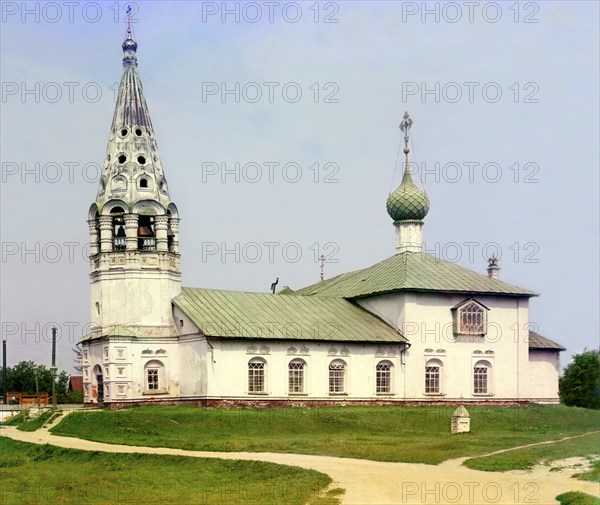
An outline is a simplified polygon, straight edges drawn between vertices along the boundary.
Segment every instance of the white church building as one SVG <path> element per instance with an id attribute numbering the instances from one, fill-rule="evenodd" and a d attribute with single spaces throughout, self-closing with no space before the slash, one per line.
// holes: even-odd
<path id="1" fill-rule="evenodd" d="M 486 276 L 422 252 L 422 226 L 430 205 L 426 194 L 415 185 L 408 170 L 408 135 L 412 122 L 406 114 L 401 127 L 404 131 L 406 166 L 401 184 L 388 198 L 387 209 L 396 231 L 396 254 L 372 266 L 335 277 L 296 291 L 286 289 L 277 293 L 254 293 L 181 287 L 179 213 L 170 196 L 137 66 L 137 44 L 129 33 L 123 45 L 123 71 L 97 196 L 88 213 L 90 240 L 91 333 L 81 340 L 85 403 L 116 406 L 142 402 L 194 402 L 200 405 L 320 405 L 333 404 L 493 403 L 558 402 L 559 344 L 528 330 L 530 300 L 537 293 L 498 280 L 498 262 L 491 257 Z"/>

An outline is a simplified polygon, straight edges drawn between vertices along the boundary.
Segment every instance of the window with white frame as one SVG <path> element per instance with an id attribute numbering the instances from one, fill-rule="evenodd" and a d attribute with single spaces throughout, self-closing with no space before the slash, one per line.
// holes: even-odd
<path id="1" fill-rule="evenodd" d="M 152 360 L 147 362 L 144 368 L 146 391 L 151 392 L 162 392 L 166 391 L 166 383 L 164 373 L 164 364 L 160 361 L 156 360 Z"/>
<path id="2" fill-rule="evenodd" d="M 344 360 L 337 359 L 332 361 L 329 366 L 329 394 L 342 394 L 346 392 L 346 376 L 347 366 Z"/>
<path id="3" fill-rule="evenodd" d="M 474 300 L 468 300 L 456 306 L 452 309 L 454 314 L 454 330 L 456 334 L 465 335 L 470 335 L 483 336 L 486 334 L 487 320 L 487 314 L 488 308 Z"/>
<path id="4" fill-rule="evenodd" d="M 261 358 L 253 358 L 248 363 L 248 393 L 266 393 L 266 382 L 265 378 L 266 364 L 265 360 Z"/>
<path id="5" fill-rule="evenodd" d="M 438 359 L 434 359 L 427 362 L 425 368 L 425 394 L 442 394 L 442 364 Z"/>
<path id="6" fill-rule="evenodd" d="M 306 362 L 301 359 L 295 359 L 289 362 L 288 369 L 288 389 L 289 393 L 293 393 L 300 394 L 305 393 L 305 372 Z"/>
<path id="7" fill-rule="evenodd" d="M 479 361 L 474 365 L 473 372 L 473 390 L 474 394 L 491 394 L 492 390 L 491 389 L 491 364 L 487 361 Z"/>
<path id="8" fill-rule="evenodd" d="M 392 394 L 392 376 L 393 364 L 389 361 L 382 361 L 377 364 L 376 369 L 376 394 Z"/>

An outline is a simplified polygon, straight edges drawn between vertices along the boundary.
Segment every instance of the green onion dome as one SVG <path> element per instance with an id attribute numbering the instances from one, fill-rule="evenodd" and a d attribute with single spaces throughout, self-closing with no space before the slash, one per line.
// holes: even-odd
<path id="1" fill-rule="evenodd" d="M 429 211 L 430 205 L 428 198 L 424 192 L 415 185 L 409 172 L 407 166 L 401 183 L 395 191 L 390 194 L 387 200 L 387 212 L 394 221 L 415 220 L 421 220 L 426 216 Z"/>

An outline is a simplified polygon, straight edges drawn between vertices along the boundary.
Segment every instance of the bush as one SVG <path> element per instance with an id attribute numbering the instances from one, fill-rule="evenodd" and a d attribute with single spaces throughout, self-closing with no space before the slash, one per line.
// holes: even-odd
<path id="1" fill-rule="evenodd" d="M 583 353 L 574 355 L 573 360 L 565 369 L 563 375 L 559 380 L 559 393 L 561 401 L 568 406 L 577 406 L 587 408 L 600 409 L 600 351 L 595 350 L 589 351 L 585 350 Z"/>

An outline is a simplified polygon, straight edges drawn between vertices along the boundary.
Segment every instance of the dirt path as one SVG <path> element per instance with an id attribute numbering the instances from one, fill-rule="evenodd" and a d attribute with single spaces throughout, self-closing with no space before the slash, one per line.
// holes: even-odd
<path id="1" fill-rule="evenodd" d="M 549 472 L 550 467 L 539 467 L 530 472 L 518 471 L 495 473 L 472 470 L 462 466 L 463 458 L 446 461 L 439 465 L 380 462 L 347 458 L 278 453 L 220 452 L 189 451 L 178 449 L 131 446 L 102 443 L 50 434 L 47 427 L 34 432 L 22 432 L 13 427 L 2 427 L 0 435 L 24 442 L 43 444 L 47 443 L 66 448 L 121 453 L 141 453 L 213 458 L 262 461 L 301 467 L 316 470 L 329 475 L 334 481 L 334 487 L 346 489 L 341 502 L 346 505 L 421 504 L 470 504 L 474 505 L 501 504 L 530 504 L 547 505 L 556 504 L 555 496 L 564 492 L 578 490 L 600 497 L 600 484 L 569 478 L 576 470 L 564 470 L 560 472 Z"/>

